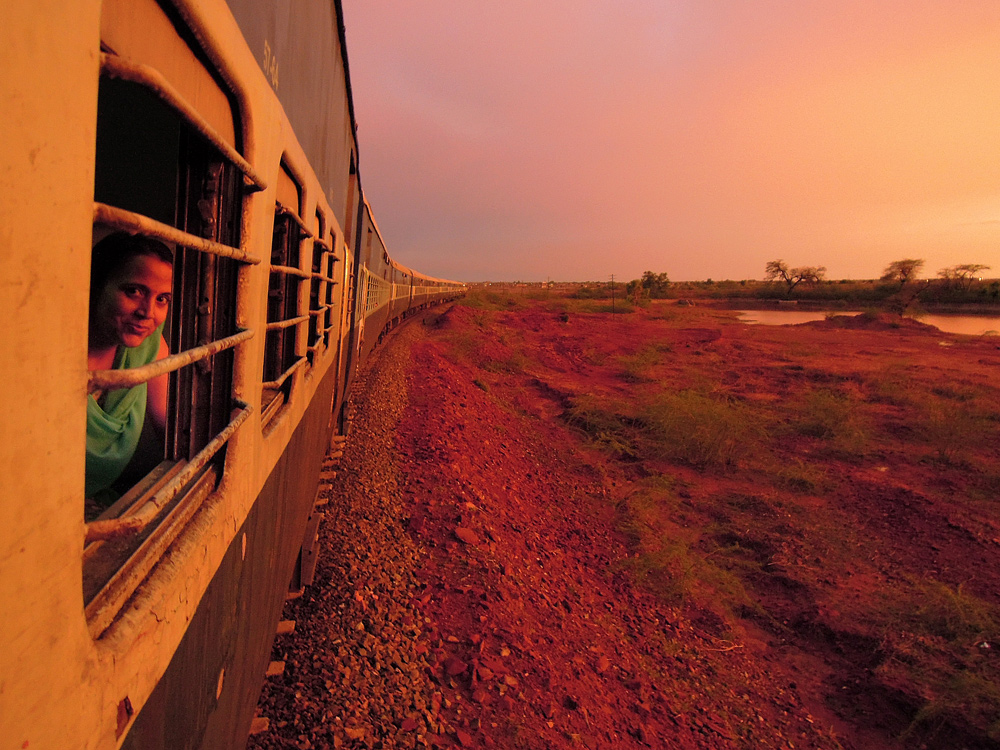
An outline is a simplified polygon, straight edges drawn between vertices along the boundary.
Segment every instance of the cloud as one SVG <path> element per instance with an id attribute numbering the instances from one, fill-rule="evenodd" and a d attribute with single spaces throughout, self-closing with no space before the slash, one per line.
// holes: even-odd
<path id="1" fill-rule="evenodd" d="M 392 253 L 417 269 L 426 258 L 436 275 L 489 278 L 638 276 L 644 269 L 666 270 L 675 278 L 759 277 L 765 261 L 782 256 L 830 268 L 830 276 L 870 277 L 901 252 L 954 264 L 981 250 L 1000 206 L 969 215 L 970 205 L 995 189 L 998 163 L 994 129 L 1000 118 L 1000 58 L 995 53 L 1000 7 L 994 0 L 956 4 L 945 0 L 817 3 L 794 0 L 675 0 L 610 0 L 486 3 L 368 3 L 344 0 L 364 183 Z M 942 233 L 963 222 L 978 222 L 983 231 Z"/>

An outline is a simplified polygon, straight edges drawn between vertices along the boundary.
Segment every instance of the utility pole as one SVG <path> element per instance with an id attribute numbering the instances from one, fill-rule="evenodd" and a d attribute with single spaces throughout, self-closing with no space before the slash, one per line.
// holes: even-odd
<path id="1" fill-rule="evenodd" d="M 613 317 L 616 313 L 615 306 L 615 288 L 614 283 L 615 279 L 614 274 L 611 274 L 610 281 L 612 301 L 612 311 Z"/>

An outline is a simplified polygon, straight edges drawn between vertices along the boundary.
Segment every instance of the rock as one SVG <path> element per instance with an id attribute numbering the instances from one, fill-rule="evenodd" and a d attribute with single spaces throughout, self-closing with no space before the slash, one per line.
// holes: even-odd
<path id="1" fill-rule="evenodd" d="M 451 657 L 446 660 L 444 665 L 445 671 L 449 676 L 457 676 L 465 672 L 468 666 L 466 662 L 456 657 Z"/>
<path id="2" fill-rule="evenodd" d="M 476 532 L 471 529 L 464 527 L 457 527 L 454 532 L 455 537 L 467 545 L 475 545 L 479 544 L 480 540 Z"/>
<path id="3" fill-rule="evenodd" d="M 355 740 L 359 740 L 364 738 L 366 732 L 364 728 L 356 727 L 344 727 L 344 734 L 350 739 Z"/>
<path id="4" fill-rule="evenodd" d="M 509 671 L 503 662 L 494 657 L 485 656 L 480 660 L 481 668 L 496 674 L 504 674 Z"/>

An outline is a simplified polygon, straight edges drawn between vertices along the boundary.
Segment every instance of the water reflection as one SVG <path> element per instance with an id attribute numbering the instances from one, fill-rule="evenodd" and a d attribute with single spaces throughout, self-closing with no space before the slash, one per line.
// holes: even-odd
<path id="1" fill-rule="evenodd" d="M 984 316 L 927 314 L 916 318 L 921 322 L 934 326 L 944 332 L 972 335 L 1000 335 L 1000 316 Z M 820 311 L 778 310 L 744 310 L 739 312 L 740 320 L 747 323 L 766 325 L 791 325 L 826 319 L 827 313 Z M 836 315 L 858 315 L 861 311 L 836 311 Z"/>

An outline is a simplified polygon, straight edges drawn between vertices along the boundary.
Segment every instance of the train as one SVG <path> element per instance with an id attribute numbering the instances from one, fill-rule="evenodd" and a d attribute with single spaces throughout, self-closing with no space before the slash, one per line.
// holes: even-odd
<path id="1" fill-rule="evenodd" d="M 391 259 L 362 186 L 343 14 L 340 0 L 36 0 L 6 3 L 0 17 L 0 101 L 3 106 L 0 173 L 0 367 L 9 397 L 0 424 L 3 489 L 0 505 L 0 750 L 244 748 L 284 604 L 307 580 L 321 466 L 329 450 L 344 440 L 345 406 L 355 374 L 384 333 L 413 312 L 462 296 L 465 284 L 419 273 Z M 172 250 L 172 300 L 162 328 L 167 355 L 129 370 L 89 368 L 92 250 L 98 241 L 114 233 L 156 240 Z M 138 387 L 166 377 L 167 405 L 162 441 L 149 452 L 155 460 L 126 482 L 109 505 L 95 507 L 85 488 L 88 402 L 99 394 Z"/>

